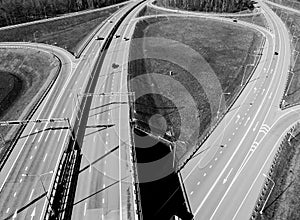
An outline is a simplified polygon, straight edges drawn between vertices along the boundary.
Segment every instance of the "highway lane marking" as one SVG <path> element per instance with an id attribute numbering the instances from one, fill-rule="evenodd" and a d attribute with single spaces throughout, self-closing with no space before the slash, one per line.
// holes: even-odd
<path id="1" fill-rule="evenodd" d="M 234 136 L 235 135 L 234 131 L 232 135 Z"/>
<path id="2" fill-rule="evenodd" d="M 27 171 L 28 167 L 27 165 L 25 168 L 25 171 Z"/>
<path id="3" fill-rule="evenodd" d="M 231 138 L 229 138 L 228 140 L 230 143 L 231 139 Z"/>
<path id="4" fill-rule="evenodd" d="M 198 180 L 197 185 L 200 185 L 200 181 L 199 182 Z"/>
<path id="5" fill-rule="evenodd" d="M 213 190 L 221 177 L 225 171 L 225 170 L 229 165 L 231 162 L 233 158 L 236 154 L 245 138 L 247 133 L 248 133 L 251 126 L 249 126 L 244 136 L 243 136 L 241 141 L 233 153 L 229 160 L 226 164 L 224 168 L 221 172 L 219 176 L 218 176 L 216 180 L 213 184 L 212 186 L 207 193 L 195 212 L 195 215 L 197 215 L 197 214 Z M 262 107 L 262 105 L 260 105 L 254 117 L 254 119 L 256 118 Z M 252 125 L 254 122 L 254 120 L 253 120 L 250 125 Z M 263 102 L 265 98 L 264 96 L 263 100 Z M 270 88 L 269 86 L 268 91 Z M 215 211 L 217 210 L 216 208 Z"/>
<path id="6" fill-rule="evenodd" d="M 222 154 L 222 151 L 218 152 L 221 154 Z"/>
<path id="7" fill-rule="evenodd" d="M 19 182 L 21 183 L 23 179 L 21 178 Z"/>
<path id="8" fill-rule="evenodd" d="M 245 127 L 250 119 L 250 117 L 248 117 L 245 124 L 244 125 Z"/>
<path id="9" fill-rule="evenodd" d="M 224 177 L 223 184 L 225 184 L 226 183 L 229 177 L 229 176 L 231 173 L 233 169 L 232 167 L 229 172 L 225 178 Z"/>
<path id="10" fill-rule="evenodd" d="M 271 99 L 272 95 L 272 92 L 271 92 L 268 98 L 269 99 Z"/>
<path id="11" fill-rule="evenodd" d="M 257 124 L 256 122 L 254 129 L 253 127 L 253 131 L 255 131 L 258 125 L 259 121 L 257 121 Z"/>
<path id="12" fill-rule="evenodd" d="M 47 134 L 44 142 L 46 142 L 50 133 L 49 131 Z"/>
<path id="13" fill-rule="evenodd" d="M 204 173 L 203 176 L 206 176 L 208 174 Z"/>
<path id="14" fill-rule="evenodd" d="M 15 197 L 17 193 L 16 191 L 13 195 Z"/>
<path id="15" fill-rule="evenodd" d="M 46 155 L 44 157 L 43 161 L 44 163 L 47 157 L 48 153 L 46 153 Z"/>
<path id="16" fill-rule="evenodd" d="M 190 194 L 191 195 L 195 192 L 191 191 Z"/>
<path id="17" fill-rule="evenodd" d="M 30 160 L 34 157 L 31 155 L 30 158 Z"/>
<path id="18" fill-rule="evenodd" d="M 10 209 L 9 207 L 6 211 L 6 213 L 8 213 Z"/>
<path id="19" fill-rule="evenodd" d="M 276 147 L 282 139 L 282 138 L 287 132 L 290 128 L 289 126 L 284 132 L 283 131 L 281 135 L 278 139 L 274 145 L 271 151 L 264 162 L 259 171 L 256 177 L 252 183 L 245 196 L 244 197 L 244 198 L 240 204 L 240 205 L 237 210 L 233 218 L 233 220 L 235 219 L 238 213 L 245 201 L 253 187 L 259 176 L 261 176 L 262 171 L 264 168 L 269 159 Z"/>
<path id="20" fill-rule="evenodd" d="M 211 218 L 213 218 L 213 217 L 217 211 L 220 205 L 224 199 L 228 192 L 231 187 L 235 181 L 236 177 L 237 179 L 237 174 L 227 189 L 221 200 L 218 205 L 215 209 L 214 213 L 212 214 Z M 240 148 L 241 144 L 245 138 L 251 126 L 250 125 L 240 143 L 236 149 L 234 153 L 230 159 L 227 163 L 225 167 L 227 167 L 233 158 L 239 148 Z M 196 212 L 197 214 L 198 212 L 202 206 L 204 202 L 207 198 L 209 194 L 210 194 L 212 190 L 215 186 L 220 176 L 219 176 L 213 185 L 214 186 L 210 188 L 209 192 L 205 197 L 203 201 L 201 203 Z M 255 115 L 254 119 L 255 119 L 260 111 L 262 105 L 261 104 L 258 110 Z M 264 96 L 262 103 L 264 103 L 266 96 Z M 255 123 L 254 122 L 254 120 L 253 120 L 251 124 Z M 278 62 L 277 61 L 276 66 L 278 66 Z M 270 89 L 270 87 L 268 87 L 268 92 Z M 269 115 L 267 114 L 266 114 L 265 118 Z M 272 107 L 269 107 L 269 112 L 271 108 Z M 276 87 L 277 91 L 278 91 L 278 86 L 277 89 Z M 272 81 L 273 83 L 273 78 Z M 252 150 L 251 152 L 253 153 Z M 224 169 L 222 172 L 223 173 Z"/>
<path id="21" fill-rule="evenodd" d="M 262 93 L 263 95 L 265 91 L 265 87 L 262 91 Z"/>
<path id="22" fill-rule="evenodd" d="M 3 183 L 0 188 L 0 192 L 2 191 L 3 187 L 3 186 L 5 183 L 13 168 L 21 153 L 29 138 L 29 136 L 28 136 L 25 142 L 22 146 L 11 167 L 10 168 L 9 172 L 7 174 Z M 40 108 L 41 110 L 37 118 L 39 118 L 43 111 L 45 107 L 48 102 L 50 97 L 51 97 L 53 92 L 55 91 L 54 87 L 53 87 L 49 90 L 51 91 L 47 94 L 46 98 L 43 102 L 42 106 Z M 30 131 L 31 134 L 34 128 L 34 125 Z M 70 74 L 68 80 L 67 80 L 68 82 L 72 75 L 72 74 Z M 71 64 L 72 67 L 72 60 L 70 60 Z M 66 83 L 65 86 L 67 83 L 66 81 Z M 61 93 L 62 95 L 62 92 Z"/>
<path id="23" fill-rule="evenodd" d="M 62 112 L 64 114 L 66 109 L 65 107 Z"/>
<path id="24" fill-rule="evenodd" d="M 33 195 L 34 190 L 33 188 L 31 192 L 28 200 L 30 201 Z"/>
<path id="25" fill-rule="evenodd" d="M 212 165 L 210 165 L 209 168 L 212 168 Z"/>
<path id="26" fill-rule="evenodd" d="M 35 149 L 37 149 L 37 145 L 36 144 Z"/>
<path id="27" fill-rule="evenodd" d="M 216 162 L 218 158 L 216 156 L 215 160 Z"/>
<path id="28" fill-rule="evenodd" d="M 240 117 L 239 113 L 237 116 L 237 120 L 234 122 L 237 123 L 239 121 Z"/>
<path id="29" fill-rule="evenodd" d="M 85 201 L 84 208 L 84 217 L 86 215 L 87 205 L 87 203 Z"/>

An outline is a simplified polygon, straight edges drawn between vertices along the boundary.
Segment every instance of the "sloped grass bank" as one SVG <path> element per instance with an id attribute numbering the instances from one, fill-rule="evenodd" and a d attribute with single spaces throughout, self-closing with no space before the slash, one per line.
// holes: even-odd
<path id="1" fill-rule="evenodd" d="M 123 7 L 123 5 L 103 10 L 95 10 L 90 13 L 82 14 L 64 18 L 41 23 L 32 24 L 15 28 L 9 29 L 5 29 L 0 31 L 0 42 L 23 42 L 21 41 L 29 42 L 27 41 L 35 42 L 44 43 L 61 47 L 71 52 L 72 53 L 76 53 L 81 44 L 86 37 L 98 26 L 106 19 L 115 12 L 120 8 L 118 7 Z"/>
<path id="2" fill-rule="evenodd" d="M 188 152 L 193 149 L 210 129 L 217 120 L 218 110 L 223 111 L 233 100 L 235 95 L 239 92 L 243 83 L 249 76 L 253 67 L 245 69 L 246 65 L 254 62 L 254 53 L 258 48 L 262 38 L 261 34 L 246 28 L 216 21 L 196 18 L 167 18 L 148 19 L 138 23 L 131 46 L 129 69 L 129 79 L 130 90 L 136 93 L 135 108 L 139 126 L 147 130 L 160 130 L 158 133 L 166 138 L 180 141 L 181 145 L 177 149 L 177 158 L 181 158 Z M 223 93 L 229 93 L 225 96 L 226 104 Z M 165 134 L 171 134 L 172 138 Z M 144 94 L 146 90 L 149 94 Z"/>
<path id="3" fill-rule="evenodd" d="M 30 49 L 22 50 L 24 49 L 8 49 L 0 48 L 0 81 L 1 79 L 0 88 L 1 92 L 0 107 L 1 105 L 0 114 L 0 121 L 13 120 L 18 120 L 23 114 L 24 118 L 29 112 L 24 112 L 24 109 L 30 110 L 30 106 L 34 104 L 32 101 L 36 95 L 40 93 L 41 88 L 45 87 L 47 82 L 56 74 L 59 69 L 59 61 L 52 55 L 42 52 Z M 6 144 L 0 146 L 0 159 L 1 159 L 5 150 L 10 144 L 12 138 L 16 131 L 12 132 L 11 130 L 9 137 L 6 137 Z M 1 126 L 0 130 L 2 137 L 5 137 L 13 127 L 11 126 Z"/>

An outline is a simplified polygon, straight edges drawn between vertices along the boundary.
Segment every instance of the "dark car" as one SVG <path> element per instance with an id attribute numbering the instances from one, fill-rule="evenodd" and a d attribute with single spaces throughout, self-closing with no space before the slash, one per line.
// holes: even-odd
<path id="1" fill-rule="evenodd" d="M 273 53 L 276 55 L 278 55 L 278 52 Z"/>
<path id="2" fill-rule="evenodd" d="M 233 19 L 233 22 L 237 22 L 237 19 Z"/>
<path id="3" fill-rule="evenodd" d="M 97 40 L 104 40 L 104 37 L 97 36 L 96 39 Z"/>

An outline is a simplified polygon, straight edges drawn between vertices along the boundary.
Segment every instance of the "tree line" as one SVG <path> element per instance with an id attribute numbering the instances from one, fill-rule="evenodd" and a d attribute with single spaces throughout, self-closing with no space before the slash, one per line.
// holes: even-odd
<path id="1" fill-rule="evenodd" d="M 92 9 L 104 7 L 123 2 L 128 0 L 0 0 L 0 26 L 5 26 L 17 24 L 56 16 L 61 14 L 80 11 L 88 9 Z"/>
<path id="2" fill-rule="evenodd" d="M 224 12 L 230 13 L 248 9 L 252 10 L 254 7 L 253 5 L 255 2 L 251 0 L 157 0 L 158 3 L 164 6 L 168 7 L 172 7 L 193 11 L 215 12 Z"/>

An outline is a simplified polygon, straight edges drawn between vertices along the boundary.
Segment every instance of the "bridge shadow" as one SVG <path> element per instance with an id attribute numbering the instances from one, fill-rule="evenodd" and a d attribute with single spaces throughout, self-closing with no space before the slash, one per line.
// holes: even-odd
<path id="1" fill-rule="evenodd" d="M 22 212 L 29 207 L 34 204 L 48 194 L 47 193 L 46 191 L 45 193 L 41 194 L 41 195 L 34 199 L 30 202 L 19 209 L 17 209 L 16 213 L 18 214 Z M 14 213 L 10 215 L 3 220 L 13 219 L 12 218 L 14 214 Z"/>
<path id="2" fill-rule="evenodd" d="M 19 139 L 25 138 L 30 136 L 44 132 L 44 131 L 55 130 L 67 129 L 70 127 L 66 126 L 62 126 L 64 127 L 50 127 L 43 130 L 41 130 L 31 133 L 27 135 L 21 136 Z"/>
<path id="3" fill-rule="evenodd" d="M 79 173 L 80 173 L 87 169 L 91 166 L 95 164 L 106 157 L 113 152 L 119 148 L 119 146 L 117 146 L 115 147 L 106 153 L 105 154 L 94 161 L 80 170 L 79 169 Z"/>
<path id="4" fill-rule="evenodd" d="M 95 128 L 99 127 L 101 128 L 97 130 L 86 134 L 85 135 L 86 138 L 88 136 L 96 133 L 109 128 L 114 126 L 116 125 L 98 125 L 94 126 L 86 126 L 86 128 Z"/>
<path id="5" fill-rule="evenodd" d="M 108 106 L 116 104 L 126 104 L 129 102 L 125 101 L 127 102 L 112 102 L 105 104 L 103 104 L 103 105 L 92 108 L 89 110 L 94 110 Z"/>

